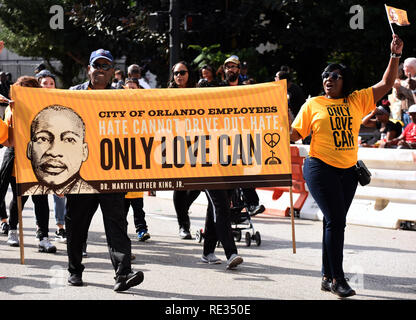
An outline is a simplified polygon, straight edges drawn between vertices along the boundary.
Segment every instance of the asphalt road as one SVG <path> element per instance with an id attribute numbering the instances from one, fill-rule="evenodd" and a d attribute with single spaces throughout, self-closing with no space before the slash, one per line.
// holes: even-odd
<path id="1" fill-rule="evenodd" d="M 259 247 L 253 242 L 248 248 L 243 240 L 237 243 L 238 250 L 245 262 L 235 270 L 225 270 L 225 256 L 222 248 L 217 248 L 216 253 L 224 262 L 218 265 L 207 265 L 201 262 L 202 244 L 194 240 L 181 240 L 178 236 L 178 229 L 172 200 L 145 196 L 146 221 L 152 238 L 144 243 L 136 241 L 134 230 L 132 212 L 129 213 L 129 232 L 132 242 L 132 249 L 136 258 L 132 263 L 133 268 L 144 272 L 145 278 L 142 284 L 123 293 L 113 292 L 114 271 L 110 262 L 100 210 L 95 215 L 89 232 L 88 245 L 89 257 L 83 261 L 86 267 L 83 276 L 85 287 L 72 287 L 67 285 L 67 260 L 65 244 L 55 243 L 58 250 L 56 254 L 38 253 L 35 235 L 35 223 L 32 203 L 30 198 L 23 211 L 24 245 L 24 264 L 20 263 L 19 248 L 7 246 L 7 236 L 0 236 L 0 274 L 7 277 L 0 280 L 0 300 L 142 300 L 193 301 L 223 300 L 338 300 L 333 294 L 320 291 L 321 240 L 322 234 L 322 222 L 295 219 L 296 255 L 292 250 L 291 222 L 289 218 L 258 215 L 252 219 L 255 230 L 260 232 L 262 241 Z M 346 229 L 344 257 L 344 268 L 351 285 L 358 293 L 349 300 L 416 300 L 416 232 L 349 225 Z M 203 227 L 206 205 L 194 203 L 191 214 L 192 233 Z M 52 198 L 50 198 L 50 237 L 55 230 Z M 12 197 L 9 191 L 7 201 Z"/>

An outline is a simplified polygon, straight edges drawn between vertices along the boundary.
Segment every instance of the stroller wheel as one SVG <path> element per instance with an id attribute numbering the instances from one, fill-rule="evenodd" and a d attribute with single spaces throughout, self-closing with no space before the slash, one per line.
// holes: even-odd
<path id="1" fill-rule="evenodd" d="M 236 230 L 235 229 L 234 234 L 235 241 L 239 242 L 240 240 L 241 242 L 242 234 L 241 230 Z"/>
<path id="2" fill-rule="evenodd" d="M 261 237 L 259 232 L 257 231 L 254 236 L 255 241 L 258 247 L 259 245 L 260 247 L 261 241 Z"/>
<path id="3" fill-rule="evenodd" d="M 246 245 L 248 248 L 251 244 L 251 236 L 249 232 L 246 232 L 245 235 L 245 239 Z"/>
<path id="4" fill-rule="evenodd" d="M 200 243 L 201 243 L 203 237 L 202 232 L 203 234 L 202 229 L 200 229 L 196 231 L 196 233 L 195 237 L 199 244 Z"/>

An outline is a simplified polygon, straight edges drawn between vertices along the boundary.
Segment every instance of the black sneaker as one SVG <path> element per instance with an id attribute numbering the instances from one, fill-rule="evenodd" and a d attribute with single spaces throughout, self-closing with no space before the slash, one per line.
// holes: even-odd
<path id="1" fill-rule="evenodd" d="M 180 238 L 183 239 L 192 239 L 192 237 L 190 231 L 184 228 L 180 228 L 179 233 Z"/>
<path id="2" fill-rule="evenodd" d="M 43 239 L 43 236 L 41 231 L 39 230 L 37 230 L 35 235 L 36 236 L 34 237 L 40 241 Z"/>
<path id="3" fill-rule="evenodd" d="M 142 271 L 139 271 L 135 272 L 131 272 L 130 274 L 126 275 L 117 276 L 116 278 L 116 282 L 114 287 L 114 291 L 119 292 L 125 291 L 132 287 L 139 285 L 144 279 L 144 275 Z"/>
<path id="4" fill-rule="evenodd" d="M 61 243 L 66 243 L 67 239 L 66 237 L 66 233 L 65 229 L 62 228 L 60 229 L 59 230 L 55 232 L 55 240 Z"/>
<path id="5" fill-rule="evenodd" d="M 261 213 L 265 211 L 265 209 L 264 205 L 252 205 L 248 207 L 248 211 L 250 216 L 254 216 Z"/>
<path id="6" fill-rule="evenodd" d="M 71 274 L 68 279 L 68 283 L 73 286 L 83 286 L 82 275 L 76 274 Z"/>
<path id="7" fill-rule="evenodd" d="M 9 224 L 6 222 L 2 222 L 1 225 L 0 230 L 1 234 L 6 235 L 7 237 L 8 233 L 8 232 L 10 228 Z"/>
<path id="8" fill-rule="evenodd" d="M 356 294 L 356 292 L 350 287 L 345 278 L 337 280 L 336 281 L 336 282 L 331 285 L 331 292 L 343 298 L 352 296 Z"/>

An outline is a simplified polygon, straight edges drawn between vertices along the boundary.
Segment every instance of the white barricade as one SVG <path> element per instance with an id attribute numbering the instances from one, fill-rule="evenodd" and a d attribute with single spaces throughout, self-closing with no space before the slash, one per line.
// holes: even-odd
<path id="1" fill-rule="evenodd" d="M 416 224 L 416 151 L 413 150 L 395 149 L 363 148 L 359 147 L 358 159 L 363 160 L 370 171 L 372 175 L 371 183 L 363 187 L 359 185 L 356 192 L 354 199 L 347 216 L 347 223 L 388 228 L 397 229 L 402 222 L 407 222 L 412 224 Z M 300 218 L 316 220 L 322 220 L 322 213 L 310 194 L 302 208 L 300 214 Z M 307 153 L 310 147 L 306 145 L 298 145 L 301 154 Z"/>

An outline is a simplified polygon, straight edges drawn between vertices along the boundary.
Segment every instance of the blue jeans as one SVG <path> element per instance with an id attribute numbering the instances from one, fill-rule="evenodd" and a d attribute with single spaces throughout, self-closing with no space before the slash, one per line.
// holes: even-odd
<path id="1" fill-rule="evenodd" d="M 344 278 L 344 274 L 342 265 L 343 259 L 344 233 L 347 213 L 354 197 L 358 182 L 358 178 L 355 171 L 354 167 L 344 169 L 331 166 L 316 158 L 309 157 L 305 159 L 303 171 L 304 178 L 311 194 L 318 205 L 324 216 L 323 221 L 322 260 L 322 275 L 330 278 L 339 279 Z"/>
<path id="2" fill-rule="evenodd" d="M 55 216 L 56 224 L 64 225 L 65 224 L 66 206 L 65 208 L 66 203 L 66 199 L 67 198 L 63 197 L 62 198 L 54 194 L 53 196 L 54 200 L 54 204 Z"/>
<path id="3" fill-rule="evenodd" d="M 403 112 L 402 117 L 402 118 L 404 125 L 403 130 L 410 122 L 411 124 L 411 121 L 409 113 L 406 111 L 407 112 Z"/>

